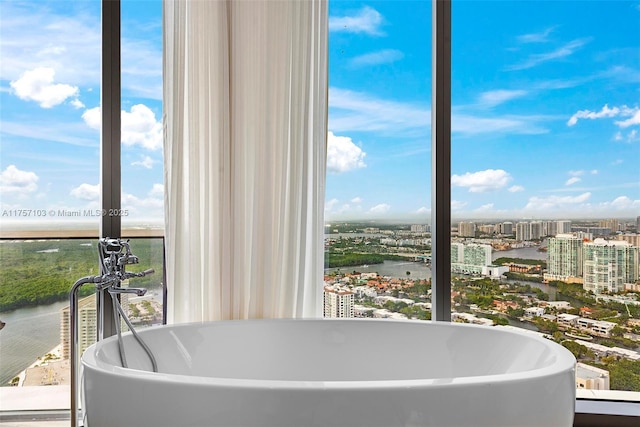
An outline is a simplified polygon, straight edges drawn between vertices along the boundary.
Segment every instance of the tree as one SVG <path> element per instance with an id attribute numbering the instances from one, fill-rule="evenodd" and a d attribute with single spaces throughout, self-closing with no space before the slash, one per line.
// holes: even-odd
<path id="1" fill-rule="evenodd" d="M 610 333 L 612 337 L 622 337 L 623 335 L 626 331 L 625 329 L 619 326 L 614 326 L 616 327 L 613 327 Z"/>
<path id="2" fill-rule="evenodd" d="M 585 346 L 571 340 L 564 340 L 561 344 L 570 351 L 572 352 L 576 359 L 587 358 L 594 358 L 594 353 Z"/>

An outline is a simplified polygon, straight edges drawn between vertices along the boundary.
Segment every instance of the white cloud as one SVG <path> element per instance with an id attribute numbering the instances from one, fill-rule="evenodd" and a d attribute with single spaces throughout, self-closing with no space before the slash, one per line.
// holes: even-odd
<path id="1" fill-rule="evenodd" d="M 596 175 L 600 172 L 596 169 L 594 169 L 589 172 L 593 175 Z"/>
<path id="2" fill-rule="evenodd" d="M 518 185 L 512 185 L 508 190 L 508 191 L 513 193 L 516 192 L 520 192 L 525 190 L 526 189 L 522 186 Z"/>
<path id="3" fill-rule="evenodd" d="M 416 211 L 414 212 L 417 214 L 430 214 L 432 210 L 426 207 L 421 207 Z"/>
<path id="4" fill-rule="evenodd" d="M 578 119 L 594 119 L 615 117 L 620 113 L 620 109 L 617 107 L 609 108 L 606 103 L 599 112 L 595 112 L 587 110 L 581 110 L 576 113 L 568 120 L 567 125 L 569 126 L 573 126 L 578 123 Z"/>
<path id="5" fill-rule="evenodd" d="M 123 209 L 150 208 L 160 208 L 164 207 L 164 200 L 161 198 L 155 197 L 139 198 L 133 194 L 124 193 L 122 199 L 122 205 Z"/>
<path id="6" fill-rule="evenodd" d="M 579 176 L 585 175 L 583 170 L 572 170 L 568 172 L 569 175 L 574 177 Z"/>
<path id="7" fill-rule="evenodd" d="M 374 97 L 364 93 L 336 88 L 329 88 L 329 128 L 335 132 L 366 131 L 387 132 L 395 136 L 416 135 L 427 136 L 430 124 L 430 110 L 423 106 L 386 100 Z"/>
<path id="8" fill-rule="evenodd" d="M 152 168 L 155 162 L 151 157 L 147 156 L 143 156 L 143 157 L 140 161 L 136 161 L 131 163 L 132 166 L 141 166 L 145 168 L 150 169 Z"/>
<path id="9" fill-rule="evenodd" d="M 77 97 L 79 92 L 77 87 L 66 84 L 54 83 L 55 71 L 53 68 L 48 68 L 43 67 L 23 72 L 19 79 L 10 82 L 10 85 L 19 98 L 26 101 L 37 101 L 42 108 L 50 108 L 60 104 L 70 97 Z"/>
<path id="10" fill-rule="evenodd" d="M 474 211 L 479 212 L 488 212 L 493 211 L 494 205 L 493 203 L 489 203 L 481 206 Z"/>
<path id="11" fill-rule="evenodd" d="M 455 211 L 458 211 L 465 207 L 467 204 L 467 202 L 460 201 L 456 200 L 451 200 L 451 209 Z"/>
<path id="12" fill-rule="evenodd" d="M 86 108 L 86 107 L 79 99 L 75 98 L 70 101 L 70 103 L 74 108 L 79 109 Z"/>
<path id="13" fill-rule="evenodd" d="M 638 134 L 636 129 L 634 129 L 627 133 L 626 138 L 621 131 L 616 132 L 614 136 L 614 141 L 625 141 L 630 143 L 636 141 L 638 137 Z"/>
<path id="14" fill-rule="evenodd" d="M 625 112 L 630 115 L 632 116 L 628 119 L 621 121 L 615 121 L 615 124 L 622 128 L 624 128 L 635 125 L 639 125 L 640 123 L 640 108 L 636 107 L 635 109 L 630 109 Z M 623 111 L 623 115 L 625 113 L 624 109 Z"/>
<path id="15" fill-rule="evenodd" d="M 39 178 L 36 173 L 29 171 L 24 171 L 19 169 L 14 165 L 9 165 L 0 175 L 0 194 L 15 193 L 21 194 L 26 192 L 29 193 L 36 191 Z"/>
<path id="16" fill-rule="evenodd" d="M 581 181 L 581 178 L 580 178 L 576 176 L 569 178 L 565 183 L 566 186 L 568 186 L 576 183 Z"/>
<path id="17" fill-rule="evenodd" d="M 402 59 L 404 55 L 401 51 L 393 49 L 387 49 L 379 51 L 361 55 L 353 58 L 350 62 L 350 66 L 355 68 L 376 65 L 385 64 L 395 62 Z"/>
<path id="18" fill-rule="evenodd" d="M 339 204 L 339 200 L 335 198 L 325 202 L 325 208 L 324 206 L 325 211 L 331 211 L 338 202 Z"/>
<path id="19" fill-rule="evenodd" d="M 153 184 L 153 186 L 149 193 L 148 193 L 150 197 L 164 196 L 164 186 L 163 184 L 155 183 L 157 184 Z"/>
<path id="20" fill-rule="evenodd" d="M 507 70 L 521 70 L 528 69 L 552 60 L 566 57 L 571 55 L 577 51 L 580 48 L 589 42 L 591 39 L 579 39 L 573 40 L 553 51 L 539 54 L 532 54 L 525 60 L 518 64 L 508 67 Z"/>
<path id="21" fill-rule="evenodd" d="M 496 133 L 539 134 L 548 133 L 547 129 L 538 126 L 536 122 L 547 118 L 536 116 L 518 116 L 508 115 L 498 118 L 480 117 L 468 114 L 452 113 L 452 132 L 457 132 L 471 135 L 485 133 Z"/>
<path id="22" fill-rule="evenodd" d="M 99 199 L 100 195 L 100 185 L 93 185 L 84 183 L 79 186 L 71 190 L 70 195 L 83 200 L 91 201 L 95 201 Z"/>
<path id="23" fill-rule="evenodd" d="M 325 202 L 325 215 L 329 216 L 338 217 L 352 217 L 356 218 L 356 215 L 362 215 L 363 211 L 361 206 L 359 205 L 360 201 L 357 201 L 358 198 L 353 199 L 351 202 L 356 204 L 355 205 L 348 203 L 341 203 L 336 197 L 330 200 Z M 354 199 L 356 202 L 353 202 Z"/>
<path id="24" fill-rule="evenodd" d="M 521 35 L 517 37 L 517 40 L 522 43 L 539 43 L 548 42 L 548 36 L 554 31 L 556 27 L 555 26 L 546 29 L 539 33 L 533 33 Z"/>
<path id="25" fill-rule="evenodd" d="M 145 39 L 146 34 L 142 31 L 136 35 L 139 39 L 134 39 L 123 37 L 122 42 L 122 63 L 123 85 L 126 89 L 143 98 L 162 100 L 162 43 L 160 39 L 156 38 L 154 40 L 154 35 L 149 35 L 150 39 Z M 146 23 L 141 23 L 142 27 Z"/>
<path id="26" fill-rule="evenodd" d="M 101 124 L 101 107 L 93 107 L 95 108 L 88 109 L 82 114 L 82 118 L 89 127 L 96 130 L 100 130 Z"/>
<path id="27" fill-rule="evenodd" d="M 525 211 L 555 211 L 583 203 L 585 203 L 591 196 L 591 192 L 586 192 L 576 196 L 557 196 L 553 195 L 548 197 L 539 197 L 535 196 L 530 198 L 525 208 Z"/>
<path id="28" fill-rule="evenodd" d="M 8 121 L 0 120 L 0 127 L 4 135 L 11 135 L 23 138 L 27 138 L 85 147 L 98 147 L 98 142 L 94 133 L 82 122 L 75 120 L 71 122 L 62 120 L 56 119 L 56 115 L 46 115 L 41 118 L 40 126 L 33 126 L 33 118 L 27 118 L 27 122 Z M 71 115 L 65 114 L 64 117 L 71 117 Z M 63 156 L 57 156 L 61 158 L 66 158 Z"/>
<path id="29" fill-rule="evenodd" d="M 124 110 L 121 113 L 122 143 L 126 145 L 138 145 L 151 150 L 157 150 L 161 148 L 163 143 L 162 132 L 162 123 L 156 120 L 155 115 L 152 110 L 142 104 L 136 104 L 131 107 L 131 113 Z M 101 121 L 101 111 L 100 106 L 87 110 L 83 113 L 82 118 L 89 127 L 99 130 Z"/>
<path id="30" fill-rule="evenodd" d="M 2 6 L 2 15 L 12 19 L 3 19 L 2 26 L 0 80 L 16 80 L 23 71 L 41 67 L 54 68 L 58 79 L 83 88 L 98 87 L 100 83 L 100 59 L 101 49 L 100 10 L 99 3 L 83 2 L 65 2 L 68 7 L 60 8 L 41 2 L 0 2 Z M 130 15 L 127 25 L 137 30 L 122 36 L 122 59 L 123 89 L 135 96 L 160 100 L 162 93 L 162 46 L 158 22 L 144 21 L 132 21 Z M 141 19 L 154 19 L 146 17 Z"/>
<path id="31" fill-rule="evenodd" d="M 329 18 L 329 30 L 335 32 L 358 33 L 363 33 L 374 36 L 380 36 L 385 34 L 379 28 L 383 21 L 382 15 L 374 9 L 368 6 L 364 6 L 355 16 L 343 16 L 339 17 L 335 16 Z"/>
<path id="32" fill-rule="evenodd" d="M 390 209 L 392 207 L 388 204 L 384 203 L 374 206 L 368 211 L 373 214 L 383 214 L 387 213 Z"/>
<path id="33" fill-rule="evenodd" d="M 327 142 L 327 171 L 330 173 L 341 173 L 357 169 L 366 167 L 364 160 L 366 153 L 352 141 L 350 137 L 342 136 L 336 136 L 329 130 Z"/>
<path id="34" fill-rule="evenodd" d="M 482 192 L 498 190 L 506 186 L 512 178 L 509 173 L 500 169 L 496 170 L 492 169 L 487 169 L 487 170 L 470 173 L 469 172 L 463 175 L 452 175 L 451 180 L 452 185 L 462 187 L 468 187 L 470 192 Z"/>
<path id="35" fill-rule="evenodd" d="M 619 196 L 610 203 L 610 204 L 614 209 L 619 210 L 636 209 L 640 208 L 640 200 L 633 200 L 626 196 Z"/>
<path id="36" fill-rule="evenodd" d="M 356 197 L 352 199 L 351 198 L 351 203 L 353 203 L 357 204 L 362 202 L 362 198 L 360 197 Z"/>
<path id="37" fill-rule="evenodd" d="M 480 95 L 479 100 L 482 104 L 489 106 L 493 106 L 518 98 L 525 96 L 528 92 L 524 90 L 496 90 L 484 92 Z"/>
<path id="38" fill-rule="evenodd" d="M 579 119 L 595 119 L 619 117 L 629 117 L 625 120 L 619 120 L 614 122 L 618 127 L 623 128 L 638 125 L 640 124 L 640 107 L 635 107 L 631 108 L 625 105 L 621 107 L 616 107 L 610 108 L 606 103 L 600 111 L 580 110 L 577 112 L 568 120 L 567 125 L 572 126 L 576 125 Z M 616 140 L 621 140 L 622 136 L 619 131 L 614 138 Z"/>
<path id="39" fill-rule="evenodd" d="M 138 104 L 131 107 L 131 113 L 122 111 L 122 142 L 126 145 L 139 145 L 145 148 L 155 150 L 162 148 L 163 141 L 162 134 L 162 123 L 156 120 L 155 115 L 152 110 L 142 104 Z"/>
<path id="40" fill-rule="evenodd" d="M 1 2 L 3 19 L 1 48 L 2 64 L 0 68 L 0 80 L 16 80 L 24 70 L 32 70 L 39 67 L 55 69 L 58 80 L 77 85 L 98 85 L 100 80 L 100 17 L 99 8 L 89 7 L 85 4 L 75 6 L 67 2 L 65 9 L 41 2 Z"/>

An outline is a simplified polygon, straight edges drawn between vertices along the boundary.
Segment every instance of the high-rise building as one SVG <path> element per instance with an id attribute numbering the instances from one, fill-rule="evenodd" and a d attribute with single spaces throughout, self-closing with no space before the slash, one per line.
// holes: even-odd
<path id="1" fill-rule="evenodd" d="M 491 225 L 483 224 L 484 225 L 479 225 L 477 228 L 480 233 L 484 234 L 491 235 L 495 233 L 495 225 Z"/>
<path id="2" fill-rule="evenodd" d="M 502 224 L 502 228 L 501 233 L 504 235 L 512 235 L 513 233 L 513 223 L 511 222 L 503 222 Z"/>
<path id="3" fill-rule="evenodd" d="M 571 233 L 580 239 L 584 241 L 590 241 L 594 239 L 593 233 L 582 231 L 576 231 Z"/>
<path id="4" fill-rule="evenodd" d="M 476 229 L 476 224 L 472 222 L 460 222 L 458 226 L 458 235 L 461 237 L 475 237 Z"/>
<path id="5" fill-rule="evenodd" d="M 530 239 L 533 240 L 540 239 L 545 235 L 543 232 L 543 223 L 538 221 L 534 221 L 529 224 L 530 228 Z"/>
<path id="6" fill-rule="evenodd" d="M 483 268 L 492 264 L 492 249 L 491 245 L 477 244 L 451 243 L 451 270 L 456 273 L 471 274 L 482 274 Z"/>
<path id="7" fill-rule="evenodd" d="M 78 314 L 77 318 L 78 322 L 78 354 L 82 354 L 89 346 L 96 342 L 97 332 L 96 299 L 94 294 L 78 301 Z M 71 352 L 70 349 L 70 308 L 67 306 L 61 310 L 60 336 L 62 347 L 62 355 L 63 359 L 70 359 Z"/>
<path id="8" fill-rule="evenodd" d="M 429 225 L 421 224 L 414 224 L 412 225 L 411 226 L 411 232 L 416 233 L 425 233 L 430 231 L 430 229 Z"/>
<path id="9" fill-rule="evenodd" d="M 559 220 L 558 222 L 557 220 L 556 234 L 563 234 L 570 233 L 571 231 L 571 224 L 572 224 L 570 220 Z"/>
<path id="10" fill-rule="evenodd" d="M 619 231 L 619 221 L 616 219 L 609 219 L 605 220 L 600 220 L 598 224 L 599 228 L 609 228 L 613 234 L 614 234 Z"/>
<path id="11" fill-rule="evenodd" d="M 558 222 L 556 221 L 543 221 L 542 223 L 543 227 L 542 234 L 543 232 L 543 236 L 554 236 L 559 233 L 557 231 Z"/>
<path id="12" fill-rule="evenodd" d="M 547 268 L 548 272 L 545 275 L 545 279 L 552 280 L 560 280 L 565 281 L 572 277 L 578 277 L 582 276 L 583 260 L 583 240 L 571 234 L 559 234 L 555 237 L 549 238 L 548 242 L 547 263 Z"/>
<path id="13" fill-rule="evenodd" d="M 584 265 L 583 269 L 585 290 L 598 294 L 605 292 L 615 293 L 624 290 L 624 283 L 632 283 L 639 279 L 639 252 L 640 248 L 625 241 L 612 241 L 598 238 L 591 242 L 584 242 L 583 247 L 583 255 Z"/>
<path id="14" fill-rule="evenodd" d="M 639 215 L 636 219 L 636 230 L 639 234 L 640 232 L 640 217 Z"/>
<path id="15" fill-rule="evenodd" d="M 324 318 L 354 318 L 354 292 L 347 288 L 341 287 L 337 285 L 325 286 L 323 295 L 324 303 Z"/>
<path id="16" fill-rule="evenodd" d="M 528 222 L 518 222 L 516 225 L 516 240 L 519 241 L 524 241 L 531 240 L 530 227 L 530 226 Z"/>
<path id="17" fill-rule="evenodd" d="M 617 237 L 618 240 L 621 240 L 629 242 L 632 246 L 640 246 L 640 233 L 636 233 L 634 234 L 630 233 L 627 233 L 623 234 L 619 234 Z"/>

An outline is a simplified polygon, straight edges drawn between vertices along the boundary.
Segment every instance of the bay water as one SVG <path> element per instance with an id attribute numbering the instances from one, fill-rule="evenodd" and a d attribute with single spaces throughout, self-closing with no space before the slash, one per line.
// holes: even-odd
<path id="1" fill-rule="evenodd" d="M 68 301 L 62 301 L 56 303 L 18 309 L 6 312 L 0 312 L 0 320 L 6 323 L 4 327 L 0 332 L 0 386 L 7 386 L 8 382 L 46 353 L 60 344 L 60 321 L 61 317 L 60 310 L 68 305 Z"/>

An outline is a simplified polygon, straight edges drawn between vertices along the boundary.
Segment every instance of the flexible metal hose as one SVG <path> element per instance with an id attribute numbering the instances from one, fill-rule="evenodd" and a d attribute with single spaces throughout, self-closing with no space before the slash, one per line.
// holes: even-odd
<path id="1" fill-rule="evenodd" d="M 125 313 L 115 293 L 110 293 L 113 303 L 113 307 L 116 331 L 117 335 L 119 350 L 122 366 L 128 368 L 127 364 L 121 330 L 120 319 L 124 320 L 124 321 L 129 328 L 133 336 L 146 353 L 151 361 L 153 372 L 158 372 L 157 363 L 150 349 L 138 334 Z"/>

